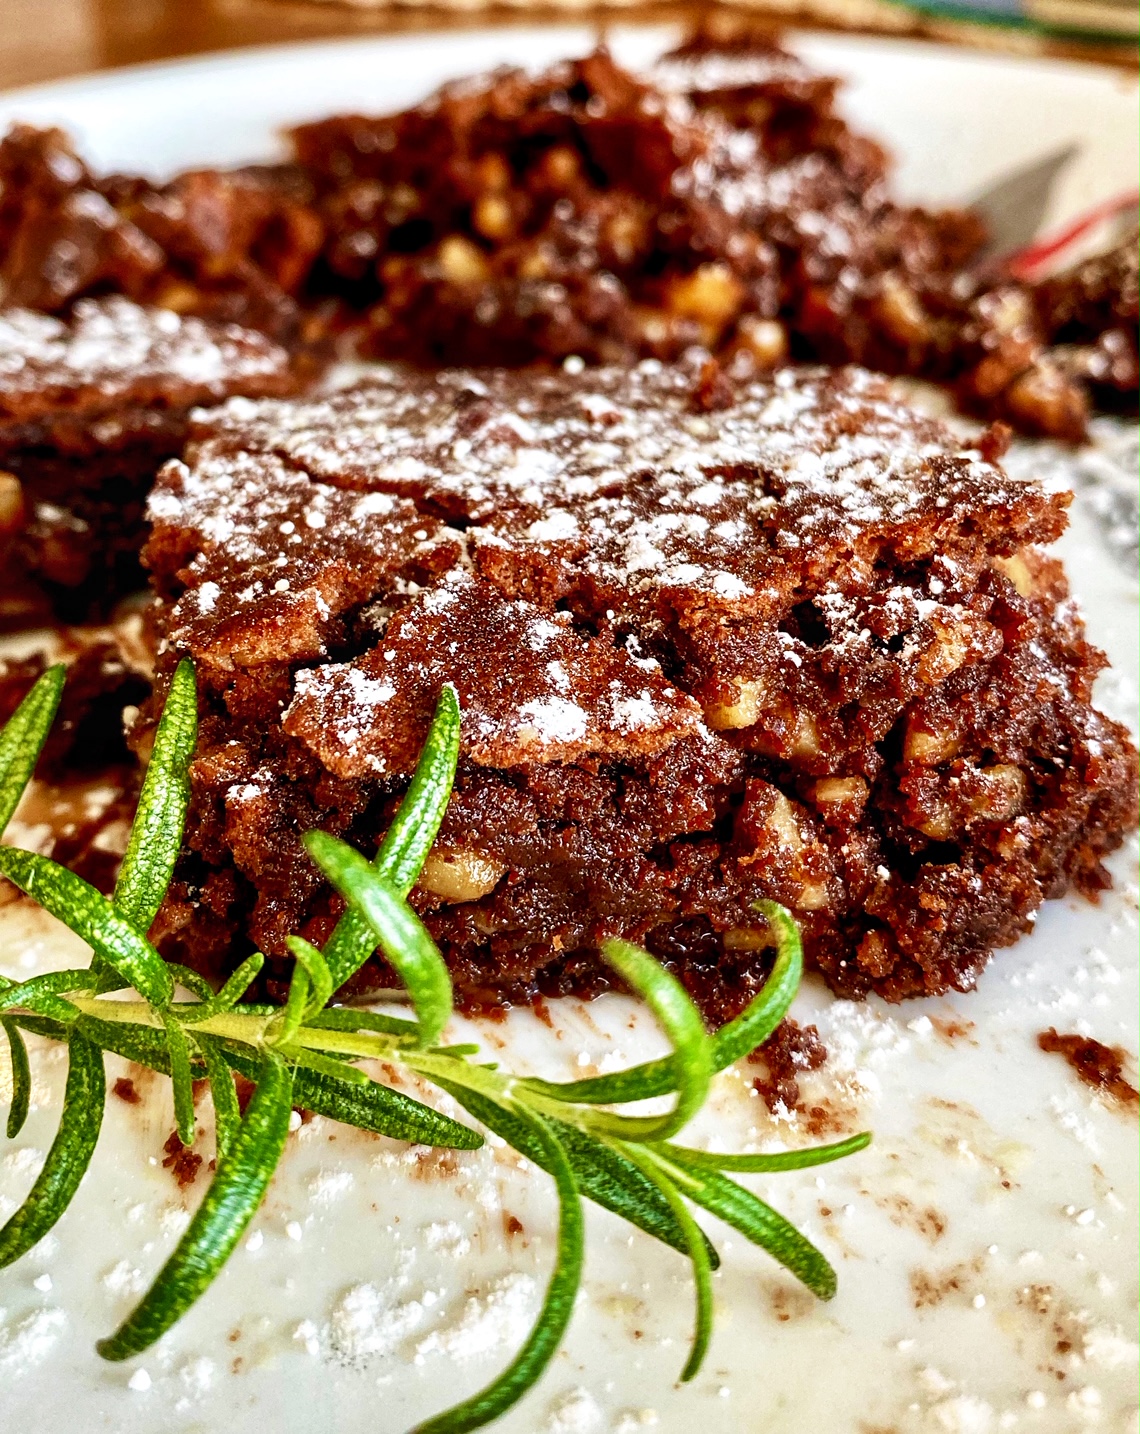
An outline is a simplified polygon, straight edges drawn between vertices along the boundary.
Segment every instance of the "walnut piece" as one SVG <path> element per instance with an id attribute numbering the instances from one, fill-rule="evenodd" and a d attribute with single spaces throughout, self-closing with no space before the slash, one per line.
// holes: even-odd
<path id="1" fill-rule="evenodd" d="M 505 865 L 484 855 L 469 850 L 437 848 L 429 853 L 417 884 L 419 888 L 454 904 L 478 900 L 492 891 L 507 870 Z"/>

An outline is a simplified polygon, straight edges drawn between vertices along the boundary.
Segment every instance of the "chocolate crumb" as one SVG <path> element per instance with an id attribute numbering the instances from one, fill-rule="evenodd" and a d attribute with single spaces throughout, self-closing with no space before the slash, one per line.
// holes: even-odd
<path id="1" fill-rule="evenodd" d="M 244 1115 L 247 1107 L 256 1089 L 255 1083 L 239 1073 L 234 1072 L 235 1089 L 240 1113 Z"/>
<path id="2" fill-rule="evenodd" d="M 753 1087 L 764 1101 L 770 1112 L 775 1113 L 781 1107 L 787 1110 L 802 1110 L 797 1073 L 817 1069 L 825 1063 L 828 1053 L 815 1024 L 802 1027 L 793 1019 L 787 1017 L 777 1028 L 770 1040 L 750 1057 L 750 1061 L 767 1066 L 767 1075 L 753 1080 Z"/>
<path id="3" fill-rule="evenodd" d="M 977 447 L 985 461 L 996 463 L 1008 452 L 1013 435 L 1013 429 L 1007 424 L 1001 421 L 995 421 L 989 425 L 977 440 Z"/>
<path id="4" fill-rule="evenodd" d="M 1119 1047 L 1110 1047 L 1096 1040 L 1075 1034 L 1060 1034 L 1051 1026 L 1047 1031 L 1037 1034 L 1037 1044 L 1043 1051 L 1061 1054 L 1083 1083 L 1115 1100 L 1123 1108 L 1134 1108 L 1140 1105 L 1140 1093 L 1123 1076 L 1124 1062 L 1128 1059 L 1127 1052 Z"/>
<path id="5" fill-rule="evenodd" d="M 162 1163 L 164 1168 L 170 1169 L 179 1187 L 184 1188 L 193 1183 L 203 1162 L 203 1158 L 188 1147 L 183 1144 L 176 1131 L 172 1131 L 163 1148 L 166 1156 Z"/>
<path id="6" fill-rule="evenodd" d="M 974 1030 L 976 1023 L 956 1016 L 952 1017 L 930 1016 L 931 1024 L 938 1035 L 948 1044 L 952 1044 L 958 1040 L 969 1037 L 970 1032 Z"/>
<path id="7" fill-rule="evenodd" d="M 716 359 L 710 358 L 703 363 L 693 390 L 691 402 L 694 411 L 700 413 L 717 411 L 730 408 L 735 400 L 735 391 L 733 385 Z"/>
<path id="8" fill-rule="evenodd" d="M 130 1105 L 138 1105 L 141 1101 L 141 1097 L 132 1079 L 124 1077 L 116 1078 L 112 1088 L 112 1093 L 121 1100 Z"/>

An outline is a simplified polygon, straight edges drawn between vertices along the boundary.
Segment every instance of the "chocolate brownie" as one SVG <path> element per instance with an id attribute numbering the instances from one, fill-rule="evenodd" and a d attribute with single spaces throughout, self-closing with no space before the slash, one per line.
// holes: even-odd
<path id="1" fill-rule="evenodd" d="M 891 196 L 882 146 L 852 130 L 837 111 L 838 80 L 818 74 L 768 39 L 717 22 L 639 76 L 622 70 L 604 50 L 536 76 L 513 69 L 454 84 L 406 112 L 382 116 L 341 115 L 293 130 L 293 163 L 228 171 L 194 170 L 161 184 L 130 175 L 94 176 L 60 132 L 15 128 L 0 144 L 0 302 L 64 314 L 78 297 L 114 292 L 181 312 L 242 322 L 299 349 L 341 335 L 368 354 L 426 365 L 555 363 L 572 354 L 597 363 L 630 363 L 646 354 L 673 361 L 695 342 L 765 372 L 788 358 L 863 365 L 951 385 L 964 408 L 1023 430 L 1077 440 L 1084 436 L 1090 398 L 1127 405 L 1136 394 L 1135 318 L 1083 288 L 1079 319 L 1056 321 L 1057 297 L 979 265 L 986 231 L 974 213 L 903 206 Z M 1110 263 L 1093 285 L 1124 297 Z"/>
<path id="2" fill-rule="evenodd" d="M 0 142 L 0 305 L 65 314 L 78 298 L 117 293 L 142 303 L 260 328 L 281 341 L 303 341 L 308 322 L 300 312 L 294 293 L 308 271 L 321 240 L 321 225 L 306 202 L 308 189 L 303 177 L 274 167 L 189 171 L 160 186 L 136 175 L 93 175 L 63 132 L 15 125 Z"/>
<path id="3" fill-rule="evenodd" d="M 143 541 L 143 503 L 159 466 L 182 449 L 190 407 L 234 394 L 287 394 L 299 382 L 286 351 L 255 331 L 141 307 L 121 297 L 79 301 L 67 320 L 20 309 L 0 310 L 0 550 L 5 564 L 0 594 L 0 625 L 11 628 L 58 616 L 73 621 L 104 613 L 118 597 L 145 584 L 138 557 Z"/>
<path id="4" fill-rule="evenodd" d="M 716 369 L 643 362 L 631 370 L 379 372 L 342 392 L 298 401 L 236 399 L 195 419 L 186 456 L 163 469 L 150 502 L 151 535 L 145 553 L 156 591 L 159 686 L 182 653 L 198 662 L 202 709 L 186 850 L 154 933 L 165 952 L 208 970 L 225 968 L 255 942 L 281 974 L 288 932 L 324 938 L 339 907 L 299 845 L 299 833 L 317 824 L 374 850 L 405 785 L 442 683 L 455 682 L 463 708 L 460 774 L 438 843 L 413 896 L 471 1004 L 606 987 L 597 944 L 612 933 L 645 942 L 677 969 L 711 1014 L 745 1002 L 766 969 L 768 937 L 752 906 L 765 895 L 790 905 L 803 925 L 808 956 L 839 992 L 899 997 L 970 987 L 994 949 L 1029 928 L 1044 897 L 1104 883 L 1100 859 L 1135 821 L 1136 755 L 1124 731 L 1090 706 L 1090 685 L 1103 659 L 1086 642 L 1058 563 L 1041 552 L 1064 528 L 1066 499 L 1004 474 L 998 433 L 972 447 L 894 400 L 884 381 L 859 370 L 792 369 L 734 386 Z"/>
<path id="5" fill-rule="evenodd" d="M 834 285 L 843 271 L 880 275 L 890 267 L 931 275 L 956 273 L 983 236 L 977 221 L 957 211 L 935 216 L 891 205 L 883 186 L 883 151 L 852 136 L 830 109 L 835 81 L 810 82 L 790 55 L 766 50 L 761 63 L 784 71 L 784 83 L 763 85 L 766 119 L 755 127 L 737 128 L 713 102 L 701 109 L 687 83 L 702 62 L 679 56 L 646 77 L 624 72 L 604 51 L 536 76 L 512 70 L 449 86 L 415 109 L 387 117 L 344 116 L 300 127 L 293 134 L 297 160 L 311 177 L 327 231 L 324 259 L 334 287 L 368 309 L 369 346 L 374 353 L 419 361 L 523 362 L 576 354 L 590 361 L 625 362 L 646 354 L 672 359 L 692 344 L 743 350 L 766 368 L 784 357 L 803 325 L 800 312 L 821 285 Z"/>
<path id="6" fill-rule="evenodd" d="M 1060 346 L 1067 365 L 1090 384 L 1102 404 L 1115 407 L 1122 402 L 1135 410 L 1140 366 L 1137 329 L 1140 304 L 1140 242 L 1136 233 L 1108 253 L 1090 258 L 1040 283 L 1034 292 L 1040 320 L 1054 345 Z"/>
<path id="7" fill-rule="evenodd" d="M 310 179 L 326 237 L 310 284 L 364 310 L 364 346 L 370 353 L 422 363 L 523 363 L 578 355 L 591 362 L 630 362 L 645 354 L 673 360 L 694 342 L 767 370 L 790 357 L 862 365 L 952 385 L 965 408 L 1028 432 L 1078 440 L 1085 434 L 1089 383 L 1100 394 L 1101 348 L 1120 349 L 1119 320 L 1090 319 L 1077 352 L 1055 340 L 1027 286 L 974 268 L 987 236 L 979 217 L 959 208 L 933 212 L 892 199 L 882 147 L 852 131 L 834 110 L 838 81 L 818 75 L 769 40 L 696 36 L 640 77 L 621 70 L 604 51 L 535 76 L 514 69 L 448 86 L 420 106 L 390 117 L 340 116 L 294 130 L 295 157 Z M 1115 386 L 1135 392 L 1135 376 L 1116 363 Z"/>

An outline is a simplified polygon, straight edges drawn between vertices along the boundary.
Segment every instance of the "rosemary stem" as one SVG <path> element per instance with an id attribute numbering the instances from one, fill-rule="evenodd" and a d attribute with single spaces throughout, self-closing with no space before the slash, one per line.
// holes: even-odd
<path id="1" fill-rule="evenodd" d="M 430 1079 L 438 1075 L 450 1083 L 462 1086 L 499 1101 L 514 1094 L 519 1084 L 517 1079 L 483 1066 L 472 1065 L 465 1060 L 425 1050 L 404 1048 L 399 1051 L 398 1059 L 409 1068 Z M 532 1102 L 527 1092 L 527 1103 L 537 1106 L 537 1102 Z"/>
<path id="2" fill-rule="evenodd" d="M 578 1105 L 537 1089 L 524 1078 L 504 1074 L 442 1052 L 409 1046 L 405 1038 L 362 1031 L 348 1031 L 301 1025 L 290 1037 L 290 1046 L 349 1058 L 395 1061 L 429 1080 L 436 1076 L 498 1101 L 517 1099 L 536 1112 L 597 1135 L 612 1134 L 605 1109 Z M 273 1016 L 243 1012 L 233 1009 L 187 1025 L 193 1033 L 239 1041 L 259 1051 L 267 1047 Z M 150 1003 L 74 995 L 67 999 L 85 1015 L 107 1021 L 165 1030 L 162 1016 Z M 191 1012 L 197 1003 L 189 1002 L 171 1005 L 167 1013 L 177 1018 L 181 1005 Z"/>
<path id="3" fill-rule="evenodd" d="M 400 1038 L 360 1032 L 301 1026 L 290 1036 L 290 1043 L 311 1049 L 364 1058 L 389 1059 L 403 1048 Z M 266 1032 L 274 1019 L 273 1015 L 251 1014 L 232 1009 L 193 1023 L 190 1028 L 193 1032 L 236 1040 L 260 1049 L 265 1042 Z M 76 996 L 72 1002 L 82 1013 L 105 1021 L 143 1025 L 158 1029 L 164 1029 L 161 1015 L 148 1003 Z M 168 1010 L 176 1019 L 181 1005 L 193 1012 L 197 1003 L 174 1003 Z"/>
<path id="4" fill-rule="evenodd" d="M 339 1031 L 334 1029 L 300 1026 L 291 1038 L 291 1043 L 311 1049 L 362 1058 L 386 1060 L 397 1058 L 404 1061 L 406 1053 L 406 1047 L 399 1038 L 364 1032 Z M 210 1022 L 205 1022 L 203 1028 L 210 1029 Z"/>
<path id="5" fill-rule="evenodd" d="M 312 1049 L 365 1058 L 388 1059 L 400 1048 L 400 1039 L 361 1032 L 347 1032 L 330 1029 L 301 1026 L 290 1038 L 290 1043 Z M 265 1042 L 265 1035 L 274 1017 L 231 1010 L 195 1022 L 189 1027 L 193 1032 L 236 1040 L 259 1049 Z M 77 997 L 71 1001 L 83 1014 L 111 1022 L 143 1025 L 158 1029 L 164 1029 L 161 1016 L 148 1003 Z M 177 1019 L 180 1004 L 192 1011 L 197 1003 L 174 1003 L 168 1010 Z"/>
<path id="6" fill-rule="evenodd" d="M 162 1030 L 164 1026 L 161 1014 L 148 1003 L 76 996 L 71 1001 L 83 1014 L 109 1022 L 142 1025 Z M 262 1046 L 264 1033 L 273 1016 L 242 1014 L 235 1011 L 228 1011 L 192 1025 L 192 1031 L 238 1040 L 255 1047 Z M 177 1020 L 180 1004 L 192 1011 L 196 1003 L 174 1003 L 167 1011 Z M 340 1034 L 313 1030 L 310 1034 L 318 1036 Z"/>
<path id="7" fill-rule="evenodd" d="M 106 1021 L 149 1026 L 158 1029 L 164 1029 L 161 1015 L 147 1002 L 110 1000 L 91 997 L 69 996 L 68 1000 L 84 1014 Z M 171 1009 L 177 1012 L 177 1005 Z"/>
<path id="8" fill-rule="evenodd" d="M 591 1107 L 581 1107 L 535 1089 L 524 1080 L 439 1052 L 409 1046 L 403 1038 L 361 1031 L 347 1031 L 302 1025 L 291 1035 L 289 1044 L 317 1052 L 359 1059 L 394 1060 L 427 1079 L 437 1076 L 497 1101 L 516 1098 L 536 1112 L 566 1122 L 588 1132 L 601 1134 L 606 1123 L 604 1113 Z M 191 1024 L 189 1029 L 198 1034 L 235 1040 L 262 1050 L 273 1017 L 230 1010 Z M 77 996 L 70 998 L 82 1013 L 106 1021 L 164 1029 L 162 1017 L 149 1003 Z M 193 1011 L 196 1002 L 175 1003 L 168 1012 L 177 1018 L 180 1004 Z"/>
<path id="9" fill-rule="evenodd" d="M 405 1048 L 398 1052 L 397 1059 L 411 1070 L 430 1079 L 438 1077 L 446 1084 L 461 1086 L 500 1102 L 511 1101 L 521 1104 L 538 1113 L 589 1132 L 602 1118 L 591 1108 L 582 1108 L 535 1090 L 522 1078 L 490 1069 L 432 1051 Z"/>

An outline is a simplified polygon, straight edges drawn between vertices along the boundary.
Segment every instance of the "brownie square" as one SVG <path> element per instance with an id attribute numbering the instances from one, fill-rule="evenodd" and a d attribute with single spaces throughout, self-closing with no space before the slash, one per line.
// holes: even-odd
<path id="1" fill-rule="evenodd" d="M 899 997 L 970 987 L 993 949 L 1028 929 L 1044 897 L 1104 883 L 1100 859 L 1135 821 L 1136 755 L 1124 731 L 1090 705 L 1100 655 L 1087 644 L 1058 564 L 1041 550 L 1062 532 L 1066 499 L 1002 472 L 994 434 L 973 447 L 896 401 L 886 382 L 861 370 L 790 369 L 734 387 L 716 369 L 645 362 L 631 370 L 414 373 L 392 367 L 340 391 L 296 401 L 238 399 L 194 417 L 185 457 L 164 467 L 150 502 L 152 532 L 145 553 L 158 597 L 159 682 L 183 653 L 197 660 L 203 708 L 186 852 L 154 933 L 166 951 L 207 970 L 230 966 L 252 942 L 279 962 L 289 931 L 322 939 L 340 909 L 298 841 L 317 824 L 373 851 L 404 788 L 442 683 L 455 683 L 463 709 L 461 770 L 439 840 L 414 896 L 468 1004 L 605 988 L 597 944 L 614 933 L 644 942 L 675 967 L 714 1016 L 745 1003 L 767 969 L 767 936 L 752 903 L 770 896 L 796 911 L 811 959 L 838 991 Z M 361 984 L 388 979 L 375 962 Z"/>
<path id="2" fill-rule="evenodd" d="M 146 584 L 138 559 L 144 536 L 143 505 L 160 464 L 181 451 L 190 407 L 236 394 L 284 394 L 298 387 L 287 351 L 251 330 L 136 305 L 120 297 L 78 301 L 69 319 L 62 319 L 24 309 L 0 310 L 0 544 L 6 563 L 0 595 L 0 625 L 11 629 L 56 617 L 72 622 L 105 615 L 116 599 Z"/>
<path id="3" fill-rule="evenodd" d="M 1089 384 L 1099 406 L 1135 412 L 1140 368 L 1137 327 L 1140 314 L 1140 236 L 1133 232 L 1127 240 L 1106 253 L 1090 257 L 1036 285 L 1035 298 L 1039 320 L 1070 371 Z"/>

